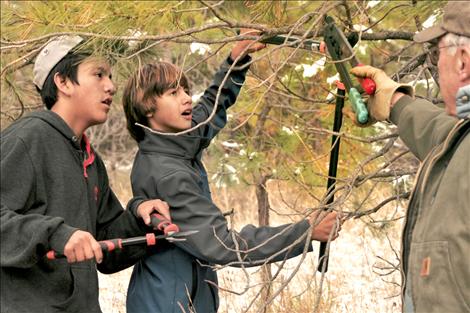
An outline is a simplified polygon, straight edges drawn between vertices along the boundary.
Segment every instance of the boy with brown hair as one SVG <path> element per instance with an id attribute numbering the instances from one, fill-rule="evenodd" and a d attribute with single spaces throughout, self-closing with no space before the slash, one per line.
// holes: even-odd
<path id="1" fill-rule="evenodd" d="M 193 108 L 189 90 L 189 83 L 182 70 L 170 63 L 160 62 L 143 66 L 129 80 L 123 95 L 123 103 L 130 133 L 138 143 L 139 149 L 133 165 L 131 179 L 134 197 L 141 199 L 157 197 L 169 203 L 173 222 L 180 226 L 181 231 L 198 230 L 197 234 L 187 238 L 185 242 L 161 245 L 155 248 L 156 253 L 141 260 L 134 268 L 127 296 L 127 312 L 136 313 L 216 312 L 218 308 L 217 274 L 212 265 L 217 264 L 229 264 L 235 266 L 255 266 L 282 260 L 300 255 L 304 250 L 311 250 L 311 243 L 306 241 L 309 230 L 314 240 L 327 241 L 330 234 L 339 230 L 335 213 L 328 214 L 318 225 L 312 226 L 317 216 L 295 223 L 275 227 L 246 225 L 239 233 L 229 229 L 226 220 L 221 211 L 212 201 L 206 172 L 201 161 L 201 154 L 221 128 L 225 126 L 227 116 L 226 111 L 235 101 L 244 82 L 251 57 L 242 55 L 262 49 L 265 45 L 249 41 L 239 41 L 232 50 L 231 54 L 221 66 L 212 83 L 202 96 L 198 104 Z M 215 115 L 211 121 L 186 134 L 173 135 L 208 120 L 218 99 Z M 337 233 L 330 236 L 336 239 Z"/>

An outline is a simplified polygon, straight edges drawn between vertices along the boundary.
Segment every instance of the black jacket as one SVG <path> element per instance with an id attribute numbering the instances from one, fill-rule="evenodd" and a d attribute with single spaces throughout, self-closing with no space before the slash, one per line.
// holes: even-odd
<path id="1" fill-rule="evenodd" d="M 129 266 L 146 252 L 141 250 L 125 249 L 126 253 L 115 253 L 105 254 L 103 262 L 97 266 L 93 260 L 69 265 L 65 259 L 47 260 L 43 256 L 51 249 L 61 252 L 73 232 L 79 229 L 90 232 L 98 240 L 120 237 L 120 238 L 144 234 L 147 228 L 129 212 L 124 210 L 109 186 L 105 166 L 100 158 L 88 144 L 90 150 L 86 154 L 86 137 L 82 140 L 81 147 L 74 133 L 58 115 L 50 111 L 40 111 L 21 119 L 11 125 L 1 135 L 1 289 L 1 312 L 99 312 L 97 267 L 101 272 L 110 273 Z"/>
<path id="2" fill-rule="evenodd" d="M 174 313 L 181 312 L 180 304 L 186 312 L 191 311 L 208 313 L 217 311 L 218 305 L 217 274 L 210 265 L 219 264 L 237 266 L 254 266 L 296 256 L 312 247 L 305 239 L 309 225 L 307 221 L 275 227 L 256 227 L 248 224 L 239 232 L 230 230 L 220 209 L 212 202 L 206 172 L 201 162 L 201 151 L 209 145 L 210 141 L 226 123 L 226 109 L 234 103 L 245 78 L 246 69 L 231 72 L 221 90 L 216 113 L 211 123 L 201 127 L 189 135 L 173 136 L 155 134 L 146 130 L 145 137 L 139 144 L 139 150 L 135 160 L 131 176 L 134 196 L 142 198 L 159 198 L 169 203 L 173 222 L 180 226 L 181 231 L 198 230 L 197 234 L 188 236 L 186 241 L 173 244 L 157 244 L 155 253 L 136 264 L 131 279 L 127 300 L 127 313 Z M 194 113 L 193 124 L 200 123 L 208 117 L 213 109 L 219 87 L 227 74 L 230 63 L 225 62 L 195 108 Z M 241 62 L 247 62 L 248 58 Z"/>

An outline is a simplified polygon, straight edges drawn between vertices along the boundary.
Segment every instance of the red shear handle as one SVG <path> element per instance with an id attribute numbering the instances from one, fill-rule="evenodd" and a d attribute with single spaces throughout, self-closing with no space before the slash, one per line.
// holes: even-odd
<path id="1" fill-rule="evenodd" d="M 149 246 L 155 245 L 157 239 L 154 233 L 150 233 L 145 236 L 134 237 L 123 239 L 119 238 L 100 241 L 98 242 L 102 250 L 105 251 L 121 250 L 124 246 L 128 246 L 140 244 L 146 244 Z M 65 258 L 64 254 L 57 252 L 51 249 L 46 255 L 46 259 L 53 260 L 59 258 Z M 177 226 L 174 224 L 170 224 L 168 230 L 173 230 L 171 225 Z"/>
<path id="2" fill-rule="evenodd" d="M 109 240 L 106 240 L 97 242 L 100 244 L 102 250 L 105 251 L 110 251 L 122 249 L 122 239 L 113 239 Z M 52 250 L 51 250 L 47 252 L 46 257 L 47 259 L 52 260 L 60 258 L 65 258 L 66 256 L 62 253 Z"/>
<path id="3" fill-rule="evenodd" d="M 155 234 L 151 233 L 147 233 L 149 234 L 146 234 L 146 240 L 147 246 L 152 246 L 156 244 L 156 239 Z"/>
<path id="4" fill-rule="evenodd" d="M 59 258 L 61 258 L 65 257 L 64 255 L 53 250 L 49 250 L 51 251 L 48 251 L 46 255 L 47 259 L 52 260 Z"/>
<path id="5" fill-rule="evenodd" d="M 151 222 L 154 228 L 155 228 L 161 231 L 166 235 L 169 235 L 179 231 L 179 227 L 175 224 L 171 223 L 171 221 L 170 221 L 161 215 L 157 213 L 155 213 L 151 215 Z"/>
<path id="6" fill-rule="evenodd" d="M 372 95 L 375 93 L 376 89 L 376 85 L 374 81 L 370 78 L 358 78 L 358 80 L 364 90 L 368 95 Z M 363 66 L 363 64 L 359 64 L 356 66 Z"/>
<path id="7" fill-rule="evenodd" d="M 116 249 L 120 250 L 121 248 L 122 250 L 122 239 L 112 239 L 108 240 L 105 240 L 97 242 L 100 244 L 100 245 L 103 251 L 112 251 Z"/>

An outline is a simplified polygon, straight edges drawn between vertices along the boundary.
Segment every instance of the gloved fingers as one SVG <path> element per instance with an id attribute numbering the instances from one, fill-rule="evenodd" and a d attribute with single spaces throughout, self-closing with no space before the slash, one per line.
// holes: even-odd
<path id="1" fill-rule="evenodd" d="M 352 74 L 357 77 L 362 78 L 370 78 L 374 79 L 374 78 L 378 73 L 383 72 L 383 71 L 377 68 L 373 67 L 369 65 L 366 65 L 362 66 L 357 66 L 351 69 L 350 72 Z"/>

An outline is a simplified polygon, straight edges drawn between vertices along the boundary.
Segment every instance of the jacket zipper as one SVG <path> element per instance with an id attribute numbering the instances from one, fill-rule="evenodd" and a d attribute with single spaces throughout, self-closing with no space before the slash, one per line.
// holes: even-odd
<path id="1" fill-rule="evenodd" d="M 446 138 L 446 139 L 443 144 L 441 150 L 437 152 L 431 160 L 423 180 L 423 184 L 421 188 L 421 195 L 423 194 L 426 182 L 430 172 L 431 165 L 433 165 L 437 159 L 439 159 L 447 150 L 449 143 L 453 138 L 455 134 L 460 128 L 460 127 L 465 120 L 460 120 L 454 127 Z"/>
<path id="2" fill-rule="evenodd" d="M 415 198 L 415 193 L 423 167 L 429 156 L 429 155 L 423 161 L 420 166 L 416 175 L 412 190 L 405 217 L 402 230 L 401 253 L 401 260 L 400 271 L 402 282 L 401 289 L 401 293 L 402 307 L 404 302 L 404 294 L 406 281 L 405 270 L 405 252 L 404 250 L 406 234 L 408 231 L 408 220 L 410 219 L 409 215 L 411 214 L 410 210 L 409 210 Z"/>
<path id="3" fill-rule="evenodd" d="M 198 280 L 197 265 L 195 261 L 193 261 L 192 264 L 192 285 L 191 292 L 190 296 L 191 302 L 190 306 L 194 306 L 194 303 L 196 295 L 197 290 Z"/>

